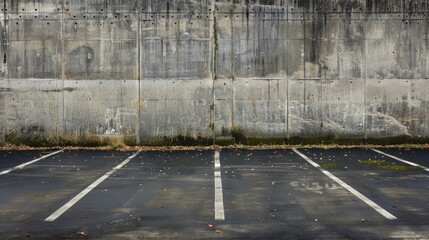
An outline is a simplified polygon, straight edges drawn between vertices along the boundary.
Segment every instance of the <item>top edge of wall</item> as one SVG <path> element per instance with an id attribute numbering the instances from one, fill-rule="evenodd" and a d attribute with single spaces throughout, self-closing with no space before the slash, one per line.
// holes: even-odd
<path id="1" fill-rule="evenodd" d="M 428 12 L 429 6 L 428 0 L 404 0 L 400 1 L 384 0 L 149 0 L 145 1 L 127 0 L 54 0 L 48 2 L 41 0 L 4 0 L 0 7 L 2 12 L 19 13 L 27 12 L 32 13 L 63 13 L 124 12 L 188 12 L 192 13 L 225 12 L 301 12 L 328 13 L 415 13 L 415 14 Z"/>

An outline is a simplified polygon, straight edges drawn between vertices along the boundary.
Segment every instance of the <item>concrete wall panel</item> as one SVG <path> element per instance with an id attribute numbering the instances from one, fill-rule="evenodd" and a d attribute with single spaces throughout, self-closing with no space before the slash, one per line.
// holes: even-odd
<path id="1" fill-rule="evenodd" d="M 428 132 L 428 97 L 429 95 L 428 80 L 418 80 L 390 79 L 381 80 L 373 79 L 368 79 L 366 87 L 366 114 L 367 138 L 386 138 L 400 136 L 416 137 L 420 138 L 426 136 Z"/>
<path id="2" fill-rule="evenodd" d="M 233 130 L 239 132 L 245 136 L 251 138 L 286 138 L 286 130 L 285 121 L 287 100 L 286 102 L 287 84 L 286 79 L 238 79 L 233 81 L 233 101 L 232 122 Z"/>
<path id="3" fill-rule="evenodd" d="M 138 114 L 139 110 L 138 93 L 139 89 L 137 80 L 123 80 L 119 81 L 103 80 L 65 80 L 64 87 L 67 91 L 64 92 L 64 122 L 65 136 L 77 142 L 80 138 L 95 138 L 110 137 L 120 135 L 125 136 L 135 143 L 136 136 L 138 129 Z"/>
<path id="4" fill-rule="evenodd" d="M 288 137 L 309 138 L 321 138 L 326 137 L 330 138 L 351 139 L 362 139 L 364 136 L 364 118 L 365 114 L 364 101 L 364 82 L 362 79 L 356 80 L 293 80 L 289 81 L 289 92 Z"/>
<path id="5" fill-rule="evenodd" d="M 50 79 L 38 80 L 28 80 L 13 79 L 9 80 L 2 80 L 3 86 L 0 99 L 5 103 L 4 108 L 2 109 L 4 121 L 1 125 L 5 128 L 4 133 L 6 142 L 18 143 L 22 141 L 27 141 L 37 145 L 42 145 L 47 141 L 55 141 L 63 132 L 63 97 L 64 91 L 68 91 L 71 89 L 65 89 L 62 84 L 61 80 Z"/>
<path id="6" fill-rule="evenodd" d="M 163 140 L 172 141 L 177 137 L 184 137 L 192 139 L 211 139 L 212 133 L 212 124 L 210 107 L 212 103 L 212 80 L 161 80 L 163 84 L 159 84 L 159 80 L 146 80 L 140 82 L 140 134 L 143 143 L 149 144 L 162 142 Z"/>

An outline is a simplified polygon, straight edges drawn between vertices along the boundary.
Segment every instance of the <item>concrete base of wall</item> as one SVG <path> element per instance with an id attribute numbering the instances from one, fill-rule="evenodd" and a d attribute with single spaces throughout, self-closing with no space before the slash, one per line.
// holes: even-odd
<path id="1" fill-rule="evenodd" d="M 166 80 L 139 81 L 135 80 L 111 81 L 107 80 L 64 80 L 44 79 L 30 80 L 0 80 L 1 87 L 0 96 L 4 103 L 0 109 L 1 125 L 1 143 L 6 144 L 22 144 L 34 146 L 73 145 L 85 145 L 93 146 L 111 144 L 144 145 L 191 145 L 262 144 L 338 143 L 342 144 L 371 143 L 419 143 L 428 142 L 429 103 L 426 80 L 399 79 L 379 80 L 308 80 L 274 79 Z"/>

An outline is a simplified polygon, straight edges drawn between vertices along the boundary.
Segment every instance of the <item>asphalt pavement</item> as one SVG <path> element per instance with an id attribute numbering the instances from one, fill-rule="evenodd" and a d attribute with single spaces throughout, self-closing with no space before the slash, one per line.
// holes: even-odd
<path id="1" fill-rule="evenodd" d="M 251 150 L 226 148 L 219 150 L 131 151 L 84 150 L 20 151 L 0 150 L 0 239 L 244 239 L 429 239 L 429 149 L 419 149 L 381 148 L 377 149 L 355 148 L 320 149 L 316 148 Z"/>

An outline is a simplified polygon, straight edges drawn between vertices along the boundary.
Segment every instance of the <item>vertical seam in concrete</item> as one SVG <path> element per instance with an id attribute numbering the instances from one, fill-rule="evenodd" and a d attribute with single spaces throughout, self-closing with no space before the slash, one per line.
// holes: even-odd
<path id="1" fill-rule="evenodd" d="M 216 123 L 215 118 L 216 117 L 215 112 L 216 107 L 215 106 L 215 88 L 216 72 L 216 68 L 217 46 L 217 37 L 215 9 L 215 1 L 213 0 L 211 2 L 211 12 L 210 33 L 210 48 L 212 55 L 210 59 L 212 61 L 211 65 L 212 91 L 212 104 L 210 105 L 210 109 L 212 132 L 212 142 L 213 146 L 216 145 L 216 141 L 215 126 Z"/>
<path id="2" fill-rule="evenodd" d="M 287 55 L 286 56 L 286 100 L 285 119 L 285 124 L 286 122 L 285 130 L 286 138 L 289 140 L 289 95 L 289 74 L 288 76 L 289 68 L 289 59 Z M 288 12 L 289 6 L 286 2 L 286 49 L 287 53 L 289 51 L 289 47 L 288 42 L 289 44 L 288 33 L 289 26 L 288 22 L 289 22 L 288 16 Z"/>
<path id="3" fill-rule="evenodd" d="M 231 64 L 230 68 L 231 88 L 231 99 L 232 103 L 231 108 L 231 122 L 232 128 L 230 129 L 234 130 L 234 125 L 235 127 L 234 121 L 235 101 L 235 91 L 234 84 L 235 80 L 234 73 L 234 44 L 233 25 L 233 20 L 232 9 L 230 18 L 231 26 L 230 24 L 231 30 L 231 51 L 230 58 Z M 234 137 L 234 141 L 235 143 L 235 139 Z"/>
<path id="4" fill-rule="evenodd" d="M 141 42 L 140 44 L 141 38 L 141 27 L 140 14 L 137 13 L 136 16 L 138 22 L 137 27 L 138 27 L 137 34 L 137 59 L 138 66 L 137 68 L 138 74 L 137 72 L 138 80 L 138 95 L 137 114 L 136 135 L 136 142 L 139 146 L 141 144 L 140 133 L 140 129 L 141 121 L 140 123 L 141 118 L 140 113 L 141 115 L 141 49 Z"/>
<path id="5" fill-rule="evenodd" d="M 1 84 L 0 86 L 4 88 L 6 87 L 5 81 L 7 78 L 7 46 L 6 42 L 8 39 L 6 35 L 7 33 L 7 28 L 6 23 L 7 25 L 6 14 L 6 1 L 4 1 L 3 4 L 3 19 L 4 33 L 0 33 L 3 39 L 3 41 L 1 41 L 3 45 L 2 47 L 4 51 L 3 56 L 1 56 L 2 60 L 1 62 L 3 71 L 3 76 L 4 76 L 1 80 Z M 6 122 L 5 120 L 6 118 L 6 103 L 5 98 L 0 104 L 3 104 L 2 108 L 4 111 L 2 116 L 0 116 L 1 120 L 0 131 L 0 144 L 5 143 Z"/>
<path id="6" fill-rule="evenodd" d="M 64 12 L 63 14 L 64 6 L 64 2 L 62 2 L 61 7 L 62 8 L 61 15 L 60 19 L 61 19 L 60 25 L 61 25 L 60 33 L 61 49 L 61 80 L 63 88 L 64 90 L 65 84 L 65 55 L 64 36 Z M 63 137 L 66 132 L 66 126 L 65 107 L 65 91 L 62 91 L 62 125 L 63 123 L 62 129 L 62 133 Z M 59 135 L 57 139 L 60 139 Z"/>
<path id="7" fill-rule="evenodd" d="M 363 62 L 362 67 L 364 68 L 363 71 L 363 79 L 364 83 L 363 94 L 364 99 L 363 104 L 364 104 L 363 109 L 364 107 L 363 116 L 363 128 L 364 140 L 366 143 L 367 135 L 367 67 L 366 63 L 367 49 L 367 40 L 365 34 L 364 37 L 364 42 L 363 47 L 364 45 L 363 56 Z M 367 27 L 367 23 L 363 26 L 366 28 Z M 365 33 L 365 28 L 364 31 Z"/>

